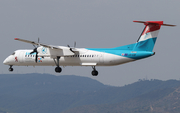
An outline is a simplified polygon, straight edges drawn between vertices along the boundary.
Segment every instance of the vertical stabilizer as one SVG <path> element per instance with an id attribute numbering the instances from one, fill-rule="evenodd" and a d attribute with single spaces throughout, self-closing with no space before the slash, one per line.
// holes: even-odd
<path id="1" fill-rule="evenodd" d="M 139 51 L 153 51 L 153 50 L 158 34 L 161 27 L 161 25 L 165 25 L 163 23 L 163 21 L 145 21 L 147 22 L 139 21 L 135 21 L 133 22 L 144 23 L 145 27 L 138 40 L 137 41 L 136 45 L 134 46 L 134 50 Z"/>

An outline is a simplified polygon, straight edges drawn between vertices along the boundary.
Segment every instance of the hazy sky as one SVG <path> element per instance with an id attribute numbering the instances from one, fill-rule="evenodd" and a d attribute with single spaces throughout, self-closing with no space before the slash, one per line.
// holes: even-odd
<path id="1" fill-rule="evenodd" d="M 119 86 L 131 83 L 143 78 L 167 80 L 168 79 L 180 79 L 180 63 L 179 59 L 180 55 L 179 49 L 180 37 L 179 39 L 180 27 L 180 13 L 179 0 L 126 0 L 27 0 L 0 0 L 0 37 L 1 39 L 0 44 L 1 56 L 0 73 L 10 73 L 8 70 L 9 66 L 5 65 L 2 63 L 4 59 L 18 49 L 34 49 L 32 45 L 14 40 L 15 37 L 30 40 L 37 41 L 37 38 L 40 37 L 40 42 L 46 44 L 66 46 L 69 45 L 73 46 L 75 40 L 77 47 L 94 48 L 107 48 L 125 45 L 137 42 L 137 40 L 144 27 L 144 24 L 133 23 L 133 20 L 154 21 L 158 20 L 168 24 L 176 24 L 176 27 L 168 27 L 162 26 L 154 49 L 155 55 L 149 58 L 117 66 L 109 67 L 97 67 L 99 74 L 96 78 L 91 75 L 92 67 L 65 67 L 60 75 L 74 75 L 90 77 L 99 81 L 105 84 Z M 32 73 L 36 72 L 41 73 L 49 73 L 57 75 L 54 71 L 54 67 L 50 66 L 46 67 L 24 67 L 14 66 L 14 73 Z"/>

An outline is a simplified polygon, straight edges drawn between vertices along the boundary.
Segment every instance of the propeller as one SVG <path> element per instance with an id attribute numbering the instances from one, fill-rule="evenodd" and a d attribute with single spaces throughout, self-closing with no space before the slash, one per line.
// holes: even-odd
<path id="1" fill-rule="evenodd" d="M 37 53 L 38 55 L 37 48 L 38 47 L 34 48 L 32 52 L 30 54 L 36 53 L 35 60 L 36 64 L 37 62 L 38 57 Z"/>
<path id="2" fill-rule="evenodd" d="M 76 53 L 72 50 L 73 48 L 68 45 L 67 45 L 70 49 L 71 52 Z M 76 40 L 74 43 L 74 49 L 76 46 Z"/>
<path id="3" fill-rule="evenodd" d="M 32 45 L 35 47 L 32 52 L 29 53 L 31 54 L 36 53 L 35 60 L 36 64 L 37 63 L 38 57 L 38 53 L 37 49 L 39 46 Z M 38 44 L 39 42 L 39 36 L 38 38 Z"/>

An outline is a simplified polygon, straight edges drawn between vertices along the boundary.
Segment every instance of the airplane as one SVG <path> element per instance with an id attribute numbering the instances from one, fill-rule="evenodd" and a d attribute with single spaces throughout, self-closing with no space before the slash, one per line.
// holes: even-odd
<path id="1" fill-rule="evenodd" d="M 39 43 L 39 38 L 37 42 L 16 38 L 14 39 L 20 41 L 31 44 L 36 47 L 32 50 L 17 50 L 11 55 L 6 58 L 3 63 L 10 66 L 9 71 L 13 71 L 12 65 L 13 66 L 56 66 L 55 71 L 55 72 L 60 73 L 63 69 L 59 66 L 91 66 L 93 70 L 91 73 L 94 77 L 98 75 L 98 71 L 96 70 L 96 66 L 113 66 L 122 64 L 138 60 L 152 56 L 156 53 L 153 50 L 154 46 L 161 26 L 175 26 L 177 25 L 163 24 L 163 21 L 134 21 L 132 22 L 142 23 L 146 26 L 143 30 L 136 43 L 131 44 L 117 47 L 113 48 L 79 48 L 67 46 L 58 46 L 50 45 Z"/>

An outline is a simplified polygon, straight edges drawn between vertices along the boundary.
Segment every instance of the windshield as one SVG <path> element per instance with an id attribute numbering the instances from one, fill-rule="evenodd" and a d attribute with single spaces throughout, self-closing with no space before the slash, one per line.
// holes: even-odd
<path id="1" fill-rule="evenodd" d="M 15 52 L 13 52 L 12 55 L 15 55 Z"/>

